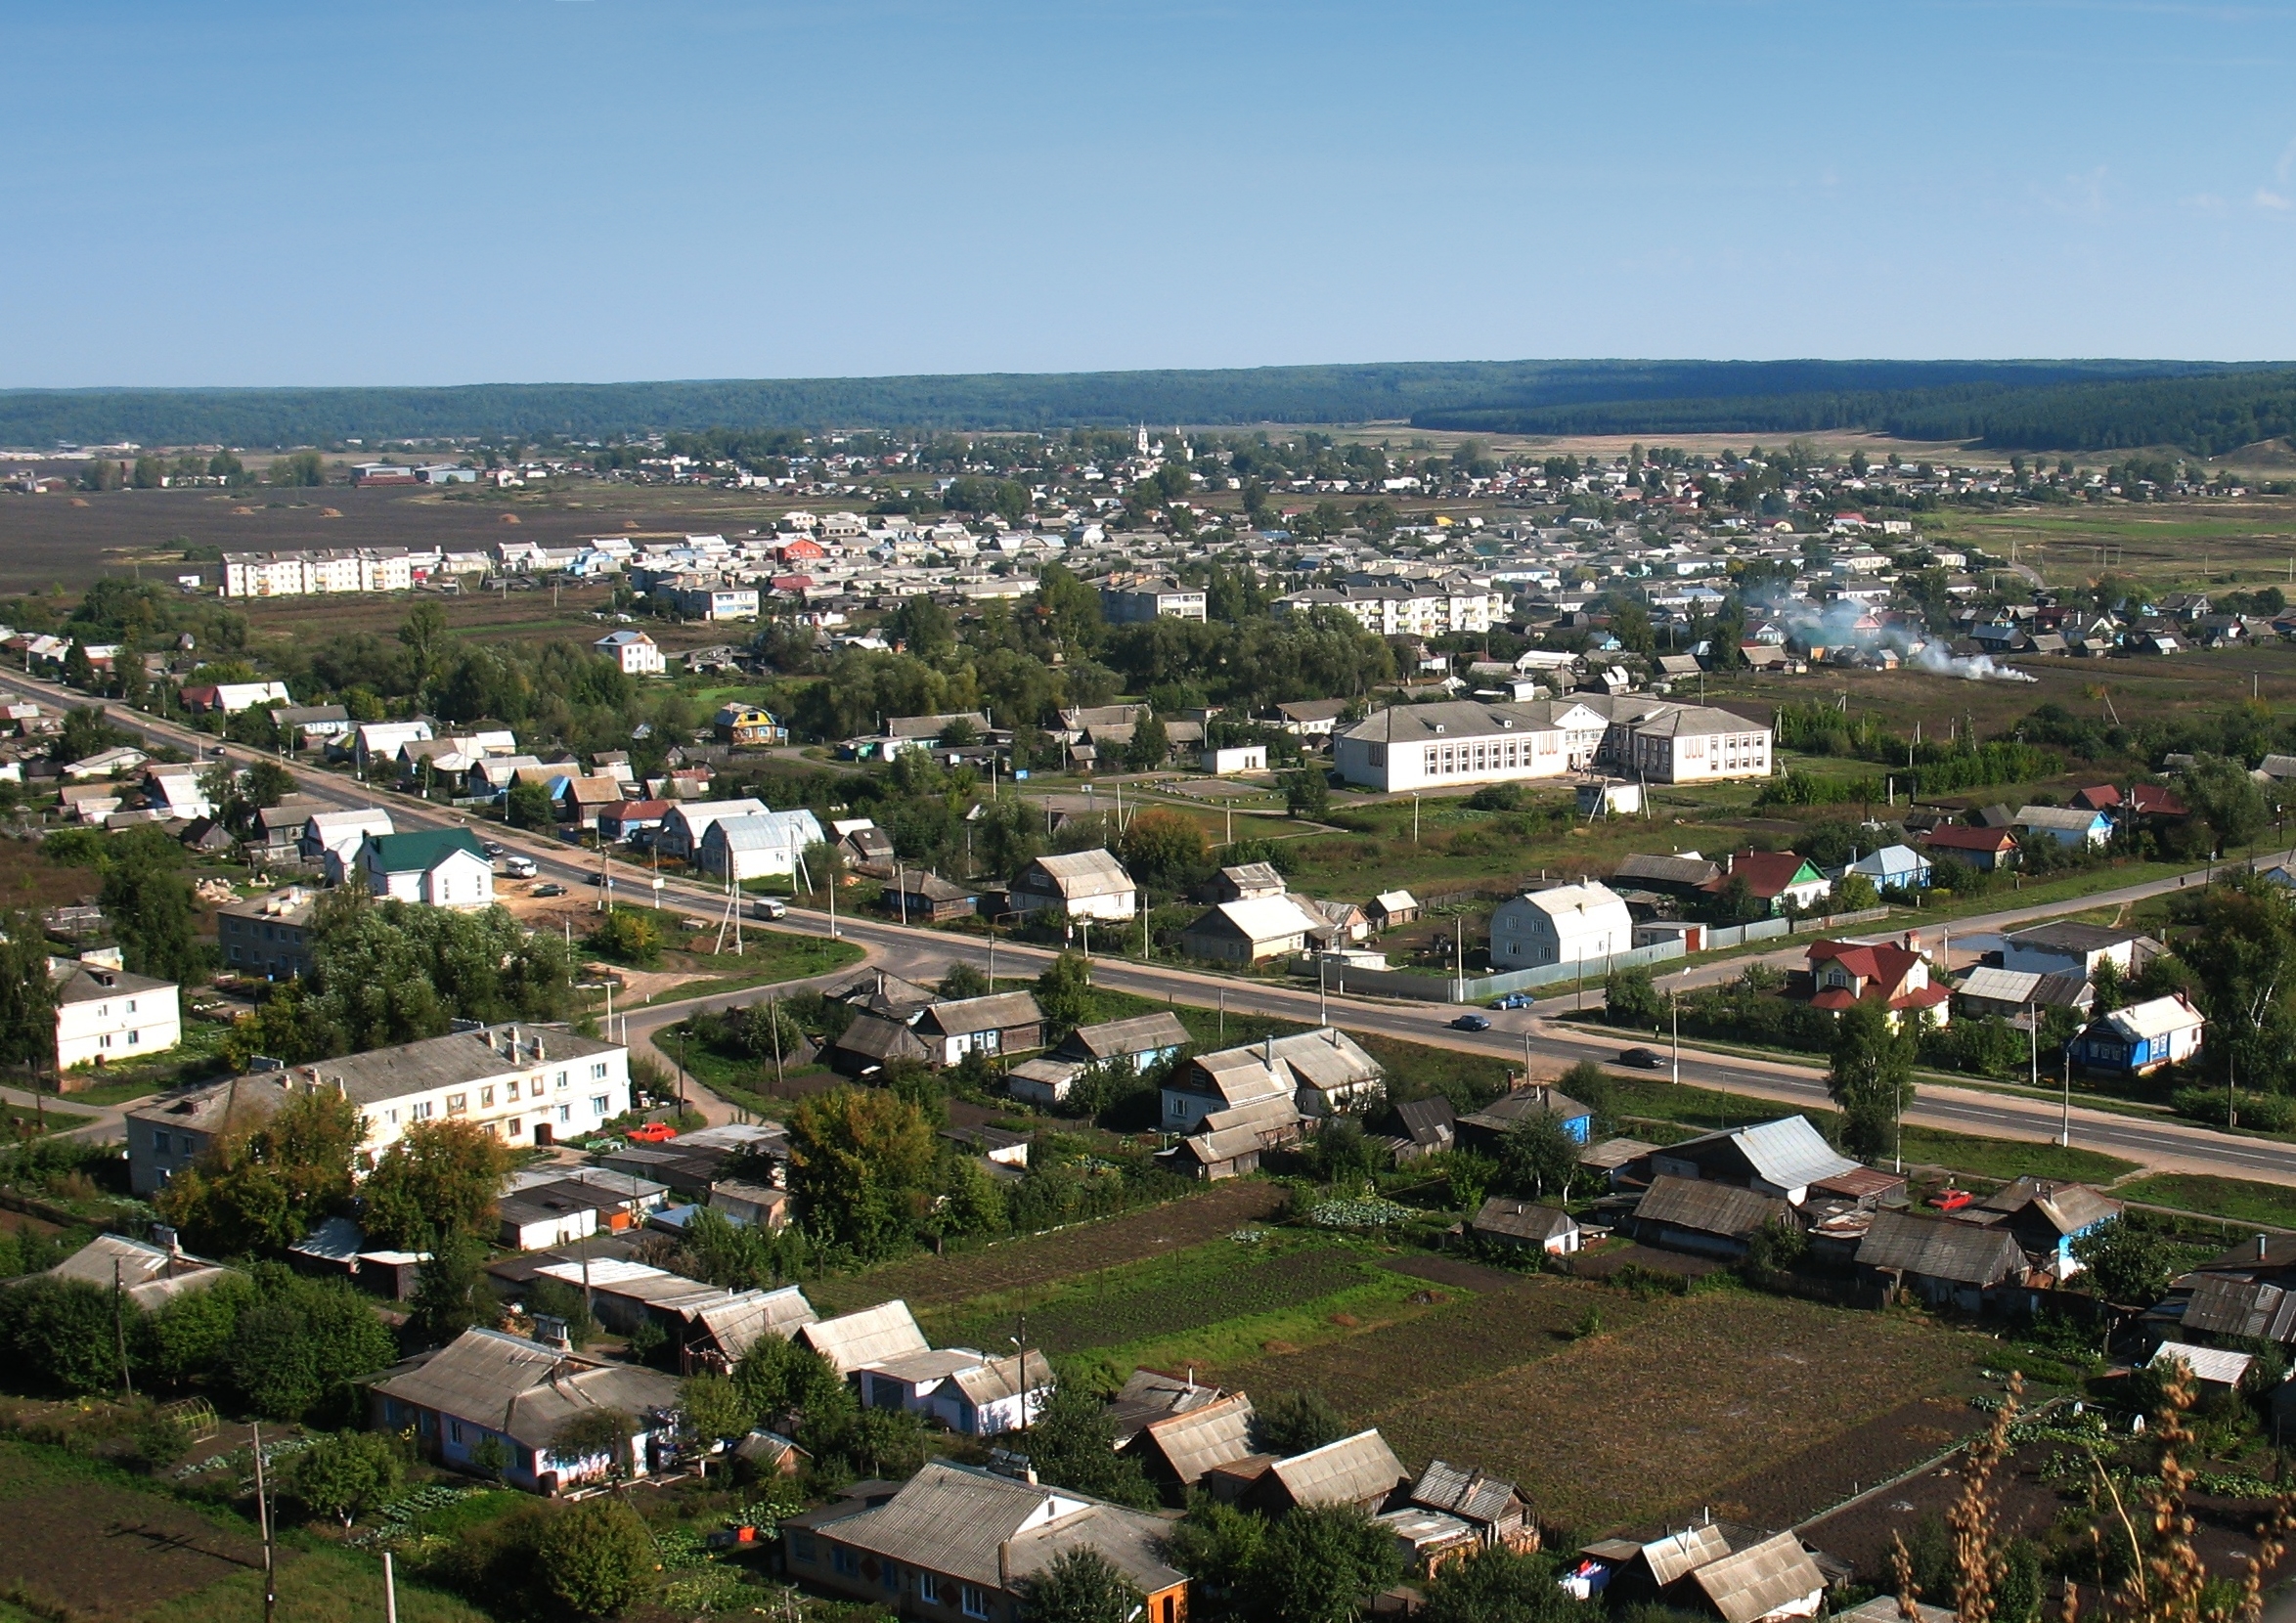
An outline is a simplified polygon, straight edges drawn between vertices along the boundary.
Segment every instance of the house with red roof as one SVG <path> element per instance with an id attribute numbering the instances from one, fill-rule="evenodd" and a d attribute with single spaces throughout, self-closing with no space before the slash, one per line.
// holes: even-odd
<path id="1" fill-rule="evenodd" d="M 2189 816 L 2189 810 L 2177 795 L 2164 786 L 2142 783 L 2132 784 L 2126 803 L 2135 815 L 2144 818 L 2180 819 Z"/>
<path id="2" fill-rule="evenodd" d="M 1944 1028 L 1950 1021 L 1951 987 L 1930 982 L 1928 957 L 1920 949 L 1918 937 L 1909 932 L 1902 943 L 1826 940 L 1815 943 L 1806 950 L 1815 988 L 1811 1007 L 1837 1014 L 1863 1001 L 1877 1001 L 1888 1009 L 1893 1029 L 1910 1016 L 1917 1024 Z"/>
<path id="3" fill-rule="evenodd" d="M 1743 878 L 1751 897 L 1763 903 L 1766 914 L 1780 914 L 1789 908 L 1806 912 L 1824 901 L 1831 890 L 1831 881 L 1813 864 L 1793 852 L 1770 853 L 1748 851 L 1724 857 L 1724 871 L 1701 888 L 1717 897 L 1728 891 L 1735 880 Z"/>
<path id="4" fill-rule="evenodd" d="M 2008 828 L 1982 828 L 1964 825 L 1943 825 L 1930 831 L 1922 839 L 1923 850 L 1933 857 L 1946 856 L 1988 871 L 2014 865 L 2018 855 L 2014 837 Z"/>
<path id="5" fill-rule="evenodd" d="M 2069 804 L 2076 809 L 2106 812 L 2115 812 L 2123 806 L 2123 798 L 2117 787 L 2110 784 L 2102 784 L 2080 789 L 2071 798 Z"/>

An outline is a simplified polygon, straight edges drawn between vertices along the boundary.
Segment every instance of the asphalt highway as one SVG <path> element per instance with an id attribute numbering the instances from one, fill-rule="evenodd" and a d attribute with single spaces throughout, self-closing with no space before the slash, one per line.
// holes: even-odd
<path id="1" fill-rule="evenodd" d="M 1163 964 L 1095 957 L 1095 982 L 1143 996 L 1313 1023 L 1327 1018 L 1348 1030 L 1522 1062 L 1546 1075 L 1586 1059 L 1609 1063 L 1634 1039 L 1581 1031 L 1556 1023 L 1561 997 L 1527 1011 L 1492 1012 L 1489 1031 L 1453 1030 L 1457 1005 L 1334 996 Z M 2069 1110 L 2070 1142 L 2160 1170 L 2208 1173 L 2296 1186 L 2296 1145 L 2222 1132 L 2167 1118 L 2134 1117 L 2076 1105 Z M 448 812 L 418 799 L 298 764 L 286 764 L 308 794 L 338 807 L 387 806 L 402 826 L 464 826 L 535 859 L 542 876 L 587 888 L 597 862 L 554 840 Z M 2061 1104 L 1924 1081 L 1905 1119 L 1910 1122 L 1996 1138 L 2054 1143 L 2068 1122 Z M 937 980 L 954 962 L 990 968 L 991 943 L 872 918 L 839 914 L 833 933 L 866 949 L 869 962 L 917 981 Z M 1827 1103 L 1822 1070 L 1683 1047 L 1679 1080 L 1801 1108 Z M 639 1042 L 695 1009 L 755 1000 L 752 990 L 627 1010 L 632 1040 Z M 217 740 L 175 724 L 113 707 L 113 724 L 187 752 L 214 754 Z M 723 892 L 678 879 L 664 879 L 662 900 L 713 918 L 723 908 Z M 0 688 L 58 705 L 85 704 L 85 696 L 22 673 L 0 672 Z M 1034 974 L 1053 956 L 1047 949 L 998 943 L 993 947 L 996 975 Z M 833 930 L 826 912 L 793 908 L 779 929 L 819 936 Z M 2107 899 L 2089 898 L 2014 911 L 2014 922 L 2090 909 Z M 651 876 L 626 866 L 619 892 L 643 898 Z M 261 753 L 227 745 L 222 752 L 245 764 Z M 2129 888 L 2132 895 L 2175 887 L 2172 883 Z M 1991 919 L 1965 921 L 1956 932 L 1982 929 Z M 1646 1079 L 1661 1072 L 1621 1072 Z"/>

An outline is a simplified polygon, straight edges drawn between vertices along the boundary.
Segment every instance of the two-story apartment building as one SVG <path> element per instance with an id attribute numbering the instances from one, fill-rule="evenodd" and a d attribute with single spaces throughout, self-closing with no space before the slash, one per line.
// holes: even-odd
<path id="1" fill-rule="evenodd" d="M 1104 619 L 1112 624 L 1143 623 L 1166 617 L 1202 621 L 1207 619 L 1207 593 L 1169 578 L 1153 578 L 1101 586 L 1100 596 Z"/>
<path id="2" fill-rule="evenodd" d="M 1642 781 L 1669 783 L 1762 777 L 1771 773 L 1772 730 L 1768 725 L 1729 711 L 1631 696 L 1584 694 L 1565 700 L 1494 703 L 1457 701 L 1386 707 L 1334 735 L 1334 761 L 1347 783 L 1384 792 L 1549 778 L 1600 765 L 1612 766 Z"/>
<path id="3" fill-rule="evenodd" d="M 317 895 L 300 887 L 288 887 L 267 895 L 231 901 L 216 907 L 218 938 L 226 968 L 236 974 L 277 980 L 311 976 L 314 968 L 310 950 L 311 928 L 317 905 Z"/>
<path id="4" fill-rule="evenodd" d="M 56 988 L 55 1034 L 57 1064 L 61 1073 L 150 1058 L 177 1045 L 182 1039 L 178 987 L 172 984 L 129 973 L 98 957 L 97 961 L 50 959 L 49 972 Z"/>

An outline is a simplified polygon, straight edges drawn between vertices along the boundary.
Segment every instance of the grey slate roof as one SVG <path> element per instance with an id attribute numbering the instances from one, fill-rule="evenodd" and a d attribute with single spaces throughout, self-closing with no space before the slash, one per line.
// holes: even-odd
<path id="1" fill-rule="evenodd" d="M 1635 1220 L 1741 1240 L 1752 1235 L 1773 1218 L 1787 1216 L 1791 1208 L 1783 1201 L 1732 1185 L 1663 1175 L 1655 1178 L 1635 1209 Z"/>
<path id="2" fill-rule="evenodd" d="M 1488 1198 L 1472 1222 L 1472 1230 L 1479 1235 L 1492 1235 L 1543 1245 L 1548 1240 L 1574 1232 L 1578 1225 L 1567 1212 L 1557 1206 L 1539 1205 L 1505 1197 Z"/>
<path id="3" fill-rule="evenodd" d="M 1412 1503 L 1434 1510 L 1447 1512 L 1472 1522 L 1490 1523 L 1506 1517 L 1518 1509 L 1521 1500 L 1515 1482 L 1485 1475 L 1479 1469 L 1458 1467 L 1440 1460 L 1433 1460 L 1411 1490 Z"/>
<path id="4" fill-rule="evenodd" d="M 1000 1031 L 1042 1024 L 1043 1016 L 1032 993 L 1025 989 L 930 1004 L 917 1026 L 950 1036 L 990 1031 Z"/>
<path id="5" fill-rule="evenodd" d="M 1641 1546 L 1639 1554 L 1656 1583 L 1662 1589 L 1682 1576 L 1728 1555 L 1731 1547 L 1721 1528 L 1710 1522 Z"/>
<path id="6" fill-rule="evenodd" d="M 1823 1593 L 1826 1587 L 1825 1577 L 1792 1532 L 1783 1532 L 1697 1568 L 1691 1578 L 1727 1623 L 1751 1623 Z"/>
<path id="7" fill-rule="evenodd" d="M 2272 1340 L 2285 1344 L 2296 1339 L 2296 1294 L 2273 1284 L 2221 1274 L 2205 1274 L 2197 1280 L 2181 1318 L 2184 1329 L 2228 1337 Z"/>
<path id="8" fill-rule="evenodd" d="M 1191 1039 L 1185 1028 L 1170 1010 L 1076 1028 L 1061 1045 L 1061 1053 L 1091 1061 L 1185 1046 Z"/>
<path id="9" fill-rule="evenodd" d="M 1386 1496 L 1409 1476 L 1378 1430 L 1373 1428 L 1297 1456 L 1277 1460 L 1268 1470 L 1282 1484 L 1296 1505 L 1316 1505 L 1356 1503 Z"/>
<path id="10" fill-rule="evenodd" d="M 796 1337 L 832 1365 L 841 1374 L 911 1352 L 927 1350 L 929 1344 L 904 1300 L 895 1300 L 838 1318 L 807 1324 L 798 1330 Z"/>
<path id="11" fill-rule="evenodd" d="M 1074 1548 L 1093 1548 L 1145 1595 L 1184 1583 L 1184 1576 L 1162 1559 L 1162 1543 L 1170 1525 L 1160 1517 L 1111 1505 L 1074 1491 L 1036 1486 L 979 1469 L 937 1462 L 928 1464 L 884 1505 L 817 1525 L 830 1539 L 901 1562 L 999 1592 L 1046 1566 Z"/>
<path id="12" fill-rule="evenodd" d="M 1210 1469 L 1249 1457 L 1255 1450 L 1252 1439 L 1255 1412 L 1249 1396 L 1239 1392 L 1146 1426 L 1140 1437 L 1141 1446 L 1160 1456 L 1180 1485 L 1192 1486 Z"/>
<path id="13" fill-rule="evenodd" d="M 178 1296 L 204 1290 L 237 1273 L 214 1262 L 116 1235 L 98 1234 L 84 1247 L 45 1272 L 47 1278 L 90 1284 L 110 1293 L 117 1281 L 127 1300 L 146 1311 L 155 1311 Z"/>
<path id="14" fill-rule="evenodd" d="M 1221 1388 L 1148 1369 L 1136 1369 L 1107 1406 L 1107 1415 L 1116 1427 L 1118 1447 L 1123 1447 L 1149 1424 L 1210 1404 L 1226 1395 Z"/>
<path id="15" fill-rule="evenodd" d="M 318 1062 L 272 1074 L 293 1085 L 312 1084 L 340 1091 L 355 1104 L 365 1105 L 501 1075 L 512 1071 L 570 1062 L 622 1051 L 620 1046 L 557 1029 L 541 1030 L 525 1025 L 507 1024 Z M 505 1054 L 497 1044 L 509 1042 L 515 1033 L 516 1057 Z"/>
<path id="16" fill-rule="evenodd" d="M 532 1448 L 547 1448 L 565 1422 L 579 1414 L 610 1409 L 641 1420 L 648 1409 L 675 1407 L 679 1382 L 666 1374 L 632 1365 L 604 1364 L 557 1351 L 539 1342 L 486 1329 L 470 1329 L 446 1347 L 395 1367 L 375 1382 L 375 1389 L 399 1401 L 477 1424 Z"/>
<path id="17" fill-rule="evenodd" d="M 1965 1285 L 1988 1286 L 2025 1271 L 2025 1255 L 2013 1237 L 2001 1229 L 1877 1209 L 1855 1256 L 1859 1265 L 1933 1278 Z"/>

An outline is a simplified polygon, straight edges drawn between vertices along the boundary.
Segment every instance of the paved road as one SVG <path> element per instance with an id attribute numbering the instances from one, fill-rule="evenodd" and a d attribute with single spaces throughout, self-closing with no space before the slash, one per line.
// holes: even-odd
<path id="1" fill-rule="evenodd" d="M 1097 959 L 1094 978 L 1102 984 L 1145 996 L 1312 1022 L 1325 1016 L 1348 1029 L 1488 1056 L 1528 1061 L 1536 1069 L 1553 1071 L 1584 1059 L 1611 1060 L 1621 1041 L 1552 1025 L 1552 1009 L 1494 1014 L 1488 1032 L 1466 1032 L 1448 1027 L 1459 1010 L 1448 1004 L 1356 999 L 1243 981 L 1175 966 Z M 2132 1118 L 2076 1106 L 2070 1110 L 2071 1142 L 2162 1170 L 2205 1172 L 2296 1186 L 2296 1145 L 2246 1138 L 2169 1119 Z M 2041 1101 L 1923 1082 L 1906 1119 L 1916 1124 L 2041 1143 L 2058 1138 L 2063 1112 Z M 991 943 L 868 918 L 838 917 L 835 934 L 867 949 L 873 961 L 914 980 L 936 980 L 954 962 L 989 968 Z M 1806 1108 L 1826 1102 L 1823 1073 L 1815 1068 L 1684 1049 L 1681 1080 Z M 292 768 L 299 781 L 316 797 L 343 806 L 387 805 L 406 824 L 435 826 L 469 822 L 414 799 L 307 768 Z M 488 824 L 487 835 L 534 856 L 548 876 L 582 885 L 596 866 L 561 843 Z M 762 992 L 755 990 L 646 1007 L 628 1016 L 633 1038 L 648 1035 L 695 1008 L 752 1001 Z M 113 711 L 117 723 L 187 750 L 215 747 L 208 736 L 133 713 Z M 1049 950 L 999 943 L 993 946 L 995 974 L 1034 973 L 1052 958 Z M 0 672 L 0 686 L 64 705 L 84 700 L 69 691 L 16 673 Z M 721 893 L 680 880 L 668 880 L 663 899 L 707 911 L 723 904 Z M 1989 914 L 2014 923 L 2101 905 L 2096 898 Z M 826 913 L 793 908 L 784 929 L 824 936 L 832 928 Z M 246 760 L 252 753 L 235 746 L 225 753 Z"/>

